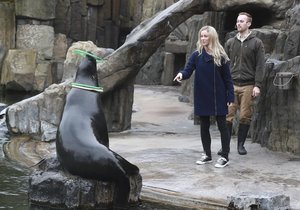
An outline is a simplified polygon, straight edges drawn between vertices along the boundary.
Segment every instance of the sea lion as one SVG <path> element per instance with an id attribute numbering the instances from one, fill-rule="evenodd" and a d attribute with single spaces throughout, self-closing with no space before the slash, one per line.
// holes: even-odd
<path id="1" fill-rule="evenodd" d="M 139 168 L 132 164 L 116 153 L 109 149 L 109 140 L 106 121 L 101 102 L 101 94 L 95 91 L 78 88 L 72 88 L 67 95 L 61 120 L 58 129 L 56 143 L 56 148 L 57 156 L 63 168 L 73 175 L 77 175 L 84 178 L 115 183 L 114 207 L 118 209 L 121 208 L 123 209 L 127 207 L 130 190 L 129 176 L 139 174 Z M 86 55 L 78 67 L 75 79 L 76 83 L 94 87 L 98 87 L 97 71 L 96 66 L 96 61 L 94 57 Z"/>

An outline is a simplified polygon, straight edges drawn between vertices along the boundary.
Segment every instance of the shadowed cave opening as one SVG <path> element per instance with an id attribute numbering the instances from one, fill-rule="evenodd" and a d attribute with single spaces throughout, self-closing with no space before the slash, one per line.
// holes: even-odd
<path id="1" fill-rule="evenodd" d="M 256 5 L 244 5 L 241 7 L 231 8 L 231 9 L 225 12 L 224 19 L 224 32 L 226 33 L 235 30 L 235 26 L 237 17 L 240 12 L 247 12 L 252 15 L 253 21 L 252 19 L 252 24 L 250 28 L 261 28 L 262 26 L 269 25 L 274 17 L 274 15 L 270 9 L 266 8 L 260 7 Z"/>

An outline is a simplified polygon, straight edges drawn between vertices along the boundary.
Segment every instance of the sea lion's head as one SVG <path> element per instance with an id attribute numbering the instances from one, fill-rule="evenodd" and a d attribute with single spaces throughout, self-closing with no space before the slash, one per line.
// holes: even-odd
<path id="1" fill-rule="evenodd" d="M 86 54 L 86 56 L 81 62 L 77 70 L 76 77 L 75 76 L 75 81 L 79 82 L 79 80 L 85 80 L 81 82 L 83 82 L 87 79 L 91 79 L 95 82 L 97 82 L 97 70 L 96 59 L 92 56 L 88 54 Z"/>

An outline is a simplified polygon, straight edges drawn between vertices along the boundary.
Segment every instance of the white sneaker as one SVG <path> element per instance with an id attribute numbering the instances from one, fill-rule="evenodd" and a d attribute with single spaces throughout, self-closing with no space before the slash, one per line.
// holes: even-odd
<path id="1" fill-rule="evenodd" d="M 227 158 L 221 157 L 217 160 L 217 163 L 215 165 L 216 168 L 223 168 L 227 166 L 228 164 L 229 166 L 229 160 L 225 159 Z"/>
<path id="2" fill-rule="evenodd" d="M 201 165 L 205 164 L 210 163 L 212 162 L 212 158 L 205 155 L 203 156 L 202 156 L 201 160 L 197 161 L 196 160 L 196 164 Z"/>

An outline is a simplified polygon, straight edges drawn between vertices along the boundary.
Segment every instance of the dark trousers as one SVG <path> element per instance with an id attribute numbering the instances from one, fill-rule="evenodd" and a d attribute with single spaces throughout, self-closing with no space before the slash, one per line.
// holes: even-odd
<path id="1" fill-rule="evenodd" d="M 226 122 L 226 117 L 225 115 L 223 116 L 216 116 L 217 125 L 221 135 L 222 152 L 221 156 L 227 159 L 229 161 L 228 156 L 230 145 L 230 140 L 229 133 Z M 209 129 L 210 127 L 210 116 L 200 116 L 200 131 L 202 144 L 204 151 L 205 152 L 207 156 L 211 157 L 211 137 Z"/>

